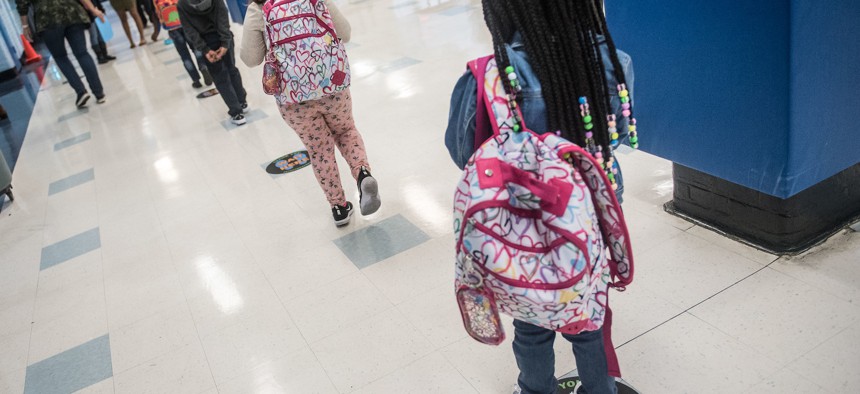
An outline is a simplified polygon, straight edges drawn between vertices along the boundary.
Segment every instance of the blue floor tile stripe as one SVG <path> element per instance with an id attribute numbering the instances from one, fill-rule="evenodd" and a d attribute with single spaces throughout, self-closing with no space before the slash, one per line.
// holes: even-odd
<path id="1" fill-rule="evenodd" d="M 40 270 L 44 270 L 92 251 L 100 248 L 100 229 L 97 227 L 87 231 L 51 245 L 42 248 L 40 266 Z"/>
<path id="2" fill-rule="evenodd" d="M 70 176 L 69 177 L 52 182 L 49 186 L 49 190 L 48 195 L 50 196 L 67 190 L 80 185 L 94 180 L 94 170 L 92 168 Z"/>
<path id="3" fill-rule="evenodd" d="M 360 270 L 426 242 L 430 237 L 404 217 L 398 214 L 366 228 L 353 232 L 333 241 Z"/>
<path id="4" fill-rule="evenodd" d="M 54 151 L 59 151 L 66 148 L 91 139 L 91 132 L 85 133 L 60 142 L 54 145 Z"/>
<path id="5" fill-rule="evenodd" d="M 34 394 L 71 393 L 86 388 L 113 376 L 109 336 L 105 335 L 27 367 L 24 394 Z"/>

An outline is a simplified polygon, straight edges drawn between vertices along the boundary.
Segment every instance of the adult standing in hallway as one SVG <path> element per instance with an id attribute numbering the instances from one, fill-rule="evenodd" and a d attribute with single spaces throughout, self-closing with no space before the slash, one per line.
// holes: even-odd
<path id="1" fill-rule="evenodd" d="M 146 45 L 147 43 L 145 37 L 144 28 L 135 0 L 110 0 L 110 3 L 118 15 L 125 33 L 130 44 L 130 48 L 135 48 L 136 46 L 133 40 L 130 27 L 128 21 L 128 15 L 130 14 L 136 25 L 139 35 L 139 45 Z"/>
<path id="2" fill-rule="evenodd" d="M 188 40 L 196 50 L 204 54 L 206 59 L 207 67 L 221 96 L 228 108 L 228 113 L 233 124 L 241 125 L 246 123 L 244 115 L 248 110 L 246 99 L 247 94 L 242 84 L 241 75 L 235 64 L 235 56 L 233 34 L 230 29 L 227 8 L 223 0 L 179 0 L 178 9 L 184 32 Z"/>
<path id="3" fill-rule="evenodd" d="M 75 103 L 78 108 L 84 108 L 91 97 L 78 74 L 68 55 L 66 48 L 67 40 L 73 53 L 85 75 L 88 83 L 98 103 L 104 103 L 106 99 L 104 90 L 100 80 L 95 62 L 87 50 L 85 31 L 88 27 L 90 20 L 87 10 L 104 22 L 104 14 L 95 7 L 90 0 L 16 0 L 17 7 L 21 20 L 24 35 L 29 41 L 33 41 L 33 33 L 38 34 L 45 43 L 61 71 L 77 94 Z M 35 30 L 29 26 L 27 16 L 31 6 L 34 8 Z"/>
<path id="4" fill-rule="evenodd" d="M 138 7 L 139 13 L 142 13 L 142 21 L 144 13 L 151 23 L 153 28 L 153 32 L 150 38 L 153 42 L 157 41 L 159 35 L 161 30 L 161 24 L 159 23 L 160 19 L 157 14 L 154 5 L 153 0 L 139 0 L 139 4 L 143 10 L 142 12 Z"/>

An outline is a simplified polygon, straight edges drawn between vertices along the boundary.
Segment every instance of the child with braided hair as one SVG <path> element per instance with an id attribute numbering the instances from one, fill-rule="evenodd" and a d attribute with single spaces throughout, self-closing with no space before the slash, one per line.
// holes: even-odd
<path id="1" fill-rule="evenodd" d="M 527 128 L 539 134 L 553 132 L 584 148 L 602 164 L 620 202 L 624 183 L 613 151 L 623 142 L 636 148 L 638 141 L 632 110 L 632 89 L 633 75 L 630 57 L 621 51 L 617 51 L 607 28 L 601 0 L 482 0 L 486 23 L 492 36 L 495 58 L 506 93 L 516 99 Z M 635 393 L 624 381 L 614 379 L 620 375 L 608 325 L 598 330 L 562 335 L 571 342 L 582 386 L 577 393 L 602 394 Z M 520 373 L 514 393 L 543 394 L 555 393 L 558 385 L 554 372 L 554 357 L 553 346 L 557 332 L 515 319 L 513 347 Z M 458 82 L 453 94 L 446 143 L 452 158 L 459 167 L 463 168 L 478 146 L 490 136 L 488 130 L 477 130 L 476 110 L 477 82 L 472 73 L 468 71 Z"/>

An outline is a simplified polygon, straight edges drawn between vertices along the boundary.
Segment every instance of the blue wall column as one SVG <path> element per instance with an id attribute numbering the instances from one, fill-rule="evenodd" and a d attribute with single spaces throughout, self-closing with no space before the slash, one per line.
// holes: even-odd
<path id="1" fill-rule="evenodd" d="M 682 213 L 777 251 L 798 250 L 860 214 L 860 151 L 857 134 L 857 115 L 860 101 L 860 4 L 857 0 L 781 0 L 701 2 L 682 0 L 608 0 L 606 5 L 608 22 L 617 45 L 632 55 L 636 69 L 636 106 L 642 149 L 673 161 L 676 165 L 675 207 Z M 753 215 L 761 216 L 754 235 L 743 233 Z M 808 226 L 809 222 L 825 221 L 827 226 Z"/>

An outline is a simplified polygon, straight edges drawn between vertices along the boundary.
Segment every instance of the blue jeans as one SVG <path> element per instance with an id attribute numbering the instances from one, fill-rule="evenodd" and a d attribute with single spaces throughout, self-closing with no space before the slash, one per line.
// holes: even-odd
<path id="1" fill-rule="evenodd" d="M 87 49 L 85 33 L 87 26 L 83 24 L 76 24 L 68 26 L 53 28 L 42 32 L 41 36 L 61 72 L 78 95 L 85 93 L 86 89 L 82 81 L 70 59 L 66 50 L 65 41 L 67 40 L 85 76 L 93 94 L 97 97 L 104 97 L 104 90 L 99 77 L 96 65 Z"/>
<path id="2" fill-rule="evenodd" d="M 515 335 L 513 343 L 513 349 L 520 372 L 518 383 L 524 394 L 553 394 L 557 392 L 558 382 L 555 376 L 555 357 L 553 346 L 557 332 L 514 319 Z M 603 334 L 602 330 L 583 332 L 576 335 L 563 334 L 564 338 L 571 342 L 578 372 L 584 389 L 579 391 L 591 394 L 617 394 L 615 379 L 609 375 L 603 339 Z"/>
<path id="3" fill-rule="evenodd" d="M 174 46 L 180 57 L 187 72 L 194 82 L 199 81 L 201 77 L 197 70 L 197 66 L 202 71 L 206 70 L 204 59 L 201 53 L 192 49 L 197 61 L 197 65 L 196 67 L 189 50 L 189 46 L 182 28 L 176 28 L 178 29 L 169 30 L 168 35 L 173 42 Z"/>

